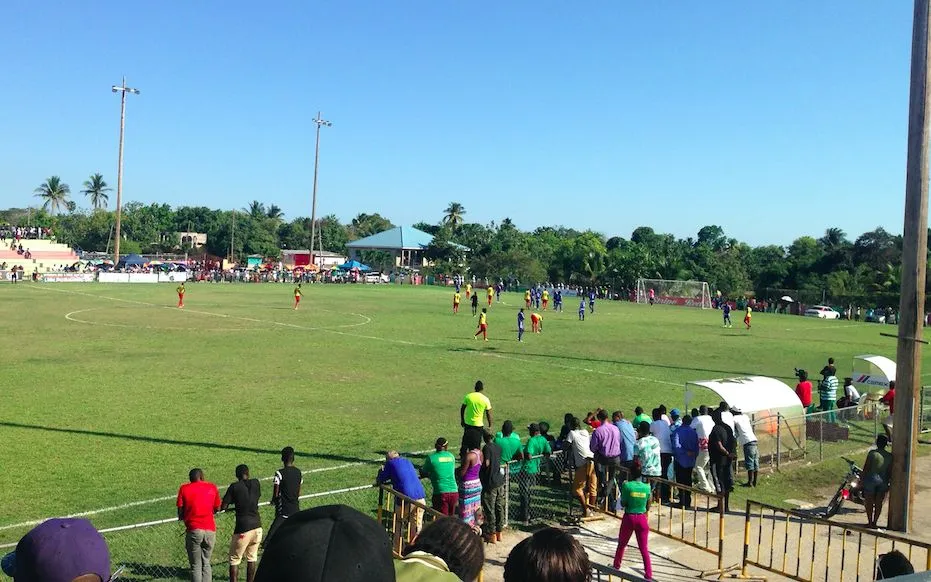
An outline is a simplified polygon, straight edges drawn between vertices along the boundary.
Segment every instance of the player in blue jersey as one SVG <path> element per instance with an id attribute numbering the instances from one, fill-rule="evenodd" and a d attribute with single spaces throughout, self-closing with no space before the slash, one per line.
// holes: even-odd
<path id="1" fill-rule="evenodd" d="M 731 308 L 729 304 L 726 300 L 723 304 L 722 308 L 724 324 L 724 327 L 728 328 L 732 327 L 731 316 L 730 318 Z"/>
<path id="2" fill-rule="evenodd" d="M 518 341 L 522 343 L 522 337 L 524 333 L 525 329 L 525 319 L 524 308 L 520 308 L 517 318 L 518 330 Z"/>
<path id="3" fill-rule="evenodd" d="M 557 289 L 554 294 L 554 311 L 562 311 L 562 291 Z"/>
<path id="4" fill-rule="evenodd" d="M 585 318 L 585 301 L 584 297 L 580 300 L 579 311 L 579 320 L 584 322 Z"/>
<path id="5" fill-rule="evenodd" d="M 596 294 L 594 287 L 589 292 L 589 308 L 591 313 L 594 313 L 595 308 L 595 304 Z"/>

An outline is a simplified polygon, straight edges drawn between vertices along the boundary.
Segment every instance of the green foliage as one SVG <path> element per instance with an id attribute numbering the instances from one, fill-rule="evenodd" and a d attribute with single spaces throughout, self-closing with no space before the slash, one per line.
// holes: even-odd
<path id="1" fill-rule="evenodd" d="M 66 207 L 70 194 L 70 186 L 62 181 L 59 176 L 51 176 L 34 191 L 34 195 L 43 201 L 42 208 L 53 215 L 58 214 L 62 207 Z"/>

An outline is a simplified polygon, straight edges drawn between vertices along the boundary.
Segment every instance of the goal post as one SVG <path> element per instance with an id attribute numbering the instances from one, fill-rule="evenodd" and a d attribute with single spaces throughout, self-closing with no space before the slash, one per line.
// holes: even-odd
<path id="1" fill-rule="evenodd" d="M 636 303 L 650 303 L 651 290 L 654 298 L 654 302 L 660 304 L 675 305 L 708 309 L 712 307 L 708 282 L 695 281 L 649 279 L 639 278 L 637 282 Z"/>

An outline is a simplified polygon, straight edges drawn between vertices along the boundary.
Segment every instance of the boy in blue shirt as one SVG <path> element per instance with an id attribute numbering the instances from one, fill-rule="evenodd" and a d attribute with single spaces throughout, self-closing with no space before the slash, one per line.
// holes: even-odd
<path id="1" fill-rule="evenodd" d="M 524 333 L 524 320 L 525 322 L 524 308 L 521 308 L 519 312 L 517 317 L 518 329 L 518 341 L 522 343 L 522 337 Z"/>

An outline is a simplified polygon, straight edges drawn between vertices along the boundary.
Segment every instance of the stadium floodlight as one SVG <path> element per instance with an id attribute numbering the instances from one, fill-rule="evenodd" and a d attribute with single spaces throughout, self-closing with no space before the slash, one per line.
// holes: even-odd
<path id="1" fill-rule="evenodd" d="M 315 152 L 312 203 L 311 229 L 310 248 L 311 257 L 314 257 L 314 248 L 316 232 L 317 181 L 319 155 L 320 135 L 320 127 L 332 127 L 332 122 L 323 119 L 320 110 L 317 115 L 313 120 L 316 126 L 316 133 Z M 317 264 L 315 259 L 313 264 Z M 321 243 L 321 251 L 322 249 L 322 241 Z"/>
<path id="2" fill-rule="evenodd" d="M 125 77 L 123 77 L 121 86 L 112 85 L 112 93 L 121 93 L 120 133 L 119 138 L 118 169 L 117 187 L 116 210 L 115 224 L 114 267 L 119 263 L 120 255 L 121 225 L 122 176 L 125 121 L 126 93 L 138 95 L 140 92 L 138 89 L 127 87 Z"/>

